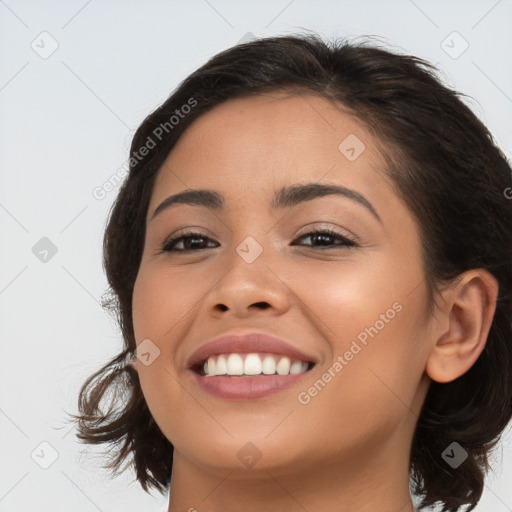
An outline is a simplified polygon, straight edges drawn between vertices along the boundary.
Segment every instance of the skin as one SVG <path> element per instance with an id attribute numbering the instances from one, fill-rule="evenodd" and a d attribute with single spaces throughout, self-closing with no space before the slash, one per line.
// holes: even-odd
<path id="1" fill-rule="evenodd" d="M 184 133 L 160 170 L 149 206 L 144 252 L 133 295 L 133 318 L 137 345 L 149 337 L 161 353 L 149 366 L 134 361 L 149 409 L 163 433 L 175 445 L 169 511 L 269 511 L 404 512 L 413 510 L 409 492 L 409 456 L 414 431 L 431 379 L 446 383 L 467 372 L 484 348 L 495 307 L 498 283 L 482 268 L 469 271 L 443 290 L 434 314 L 429 314 L 418 227 L 408 208 L 401 202 L 384 173 L 384 164 L 372 138 L 357 119 L 321 97 L 275 94 L 227 101 L 198 118 Z M 225 333 L 239 330 L 264 332 L 287 341 L 317 358 L 318 362 L 300 384 L 261 399 L 233 402 L 206 394 L 192 381 L 185 362 L 199 346 Z M 381 224 L 362 204 L 331 194 L 278 212 L 268 207 L 275 190 L 283 186 L 308 182 L 337 184 L 356 190 L 370 201 L 382 220 Z M 358 335 L 377 321 L 395 302 L 403 307 L 359 352 L 306 405 L 298 402 L 298 392 L 306 391 L 348 350 Z M 226 198 L 226 211 L 188 205 L 178 205 L 149 220 L 154 210 L 166 197 L 189 188 L 206 188 L 220 191 Z M 189 226 L 207 238 L 196 252 L 161 252 L 163 240 Z M 325 226 L 359 242 L 356 248 L 333 244 L 327 249 L 304 234 Z M 235 248 L 249 235 L 261 245 L 263 253 L 251 264 L 240 257 Z M 350 134 L 355 134 L 367 148 L 352 162 L 337 147 Z M 262 457 L 250 468 L 237 457 L 239 450 L 251 441 Z"/>

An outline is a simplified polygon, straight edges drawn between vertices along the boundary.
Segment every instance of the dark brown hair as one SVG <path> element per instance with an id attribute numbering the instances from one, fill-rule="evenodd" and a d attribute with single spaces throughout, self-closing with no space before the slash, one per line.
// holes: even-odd
<path id="1" fill-rule="evenodd" d="M 131 455 L 137 479 L 146 493 L 151 486 L 165 493 L 170 481 L 173 447 L 156 424 L 146 404 L 136 371 L 125 364 L 136 348 L 132 319 L 132 294 L 143 251 L 147 210 L 157 173 L 184 130 L 204 113 L 228 99 L 278 91 L 299 94 L 317 94 L 351 111 L 375 137 L 386 164 L 386 175 L 417 221 L 423 244 L 425 279 L 432 307 L 440 286 L 472 268 L 486 268 L 500 283 L 497 307 L 485 348 L 473 366 L 463 375 L 449 383 L 431 382 L 416 428 L 411 451 L 410 472 L 414 495 L 422 497 L 420 509 L 440 502 L 443 512 L 457 510 L 468 503 L 473 511 L 482 494 L 489 455 L 512 416 L 512 203 L 504 192 L 511 186 L 511 168 L 489 131 L 462 100 L 463 95 L 442 84 L 433 65 L 416 57 L 393 52 L 365 42 L 323 41 L 317 34 L 305 34 L 257 39 L 219 53 L 181 82 L 172 95 L 143 121 L 133 137 L 129 172 L 111 209 L 104 239 L 104 266 L 110 287 L 103 305 L 116 314 L 124 341 L 124 351 L 87 379 L 79 393 L 78 438 L 87 443 L 107 443 L 117 451 L 107 466 L 116 474 L 124 461 Z M 469 454 L 466 460 L 454 470 L 442 457 L 443 451 L 455 440 Z M 109 391 L 115 391 L 109 410 L 99 407 L 104 396 Z M 156 143 L 143 158 L 139 150 L 151 139 Z"/>

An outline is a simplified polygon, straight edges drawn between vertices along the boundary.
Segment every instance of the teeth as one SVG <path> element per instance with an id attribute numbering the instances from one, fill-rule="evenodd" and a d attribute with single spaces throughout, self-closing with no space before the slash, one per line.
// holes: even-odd
<path id="1" fill-rule="evenodd" d="M 239 376 L 254 376 L 262 374 L 267 375 L 273 375 L 277 373 L 279 375 L 298 374 L 307 371 L 308 365 L 307 361 L 293 360 L 288 357 L 283 357 L 275 355 L 262 355 L 254 353 L 246 354 L 244 359 L 242 355 L 235 353 L 212 356 L 205 361 L 203 369 L 206 376 L 226 375 Z"/>
<path id="2" fill-rule="evenodd" d="M 276 365 L 275 360 L 274 358 L 270 356 L 266 356 L 263 361 L 262 368 L 263 373 L 269 375 L 270 373 L 270 375 L 275 373 Z"/>
<path id="3" fill-rule="evenodd" d="M 240 355 L 234 353 L 230 354 L 227 360 L 227 375 L 243 375 L 244 371 L 244 363 Z M 208 373 L 208 375 L 214 375 L 214 373 Z M 214 358 L 209 358 L 208 363 L 209 361 Z"/>
<path id="4" fill-rule="evenodd" d="M 291 364 L 289 372 L 291 374 L 295 374 L 302 373 L 307 368 L 307 363 L 306 366 L 305 364 L 306 368 L 303 369 L 303 363 L 306 363 L 302 361 L 295 361 Z"/>
<path id="5" fill-rule="evenodd" d="M 262 362 L 257 354 L 250 354 L 246 356 L 244 363 L 244 375 L 259 375 L 262 371 Z"/>
<path id="6" fill-rule="evenodd" d="M 226 358 L 222 355 L 221 355 L 217 358 L 216 365 L 216 370 L 215 374 L 218 375 L 226 375 L 227 373 L 227 363 Z M 212 376 L 214 374 L 212 373 L 211 373 Z M 209 372 L 207 373 L 210 374 Z"/>
<path id="7" fill-rule="evenodd" d="M 286 375 L 290 373 L 291 362 L 289 358 L 287 357 L 282 357 L 278 362 L 276 366 L 276 370 L 279 376 L 280 375 Z"/>
<path id="8" fill-rule="evenodd" d="M 216 373 L 216 363 L 215 359 L 211 358 L 209 358 L 207 362 L 207 371 L 208 375 L 215 375 Z"/>

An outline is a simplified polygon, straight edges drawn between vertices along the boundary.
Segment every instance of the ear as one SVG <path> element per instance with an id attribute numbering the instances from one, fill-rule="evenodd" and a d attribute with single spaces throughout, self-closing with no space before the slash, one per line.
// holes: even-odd
<path id="1" fill-rule="evenodd" d="M 495 312 L 499 286 L 497 281 L 486 269 L 472 269 L 460 275 L 456 285 L 443 292 L 444 298 L 444 305 L 441 312 L 440 324 L 444 326 L 441 333 L 436 334 L 433 340 L 434 344 L 428 357 L 426 368 L 426 372 L 432 380 L 442 383 L 453 381 L 468 371 L 479 357 L 485 346 Z"/>

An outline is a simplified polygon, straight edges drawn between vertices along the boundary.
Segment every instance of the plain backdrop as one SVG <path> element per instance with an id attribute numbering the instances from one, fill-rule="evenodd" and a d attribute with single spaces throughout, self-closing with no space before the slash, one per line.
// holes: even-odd
<path id="1" fill-rule="evenodd" d="M 112 480 L 100 468 L 102 451 L 79 444 L 72 426 L 65 422 L 64 410 L 75 411 L 79 387 L 87 376 L 121 350 L 122 340 L 116 323 L 99 305 L 107 284 L 101 263 L 103 230 L 117 187 L 98 200 L 92 192 L 127 164 L 132 133 L 147 114 L 167 98 L 181 80 L 216 53 L 246 38 L 288 34 L 311 28 L 325 37 L 375 35 L 390 47 L 432 61 L 444 74 L 446 83 L 473 98 L 467 102 L 490 129 L 505 152 L 512 158 L 512 0 L 446 1 L 409 0 L 381 1 L 303 0 L 251 1 L 220 0 L 162 1 L 92 0 L 44 1 L 0 0 L 0 224 L 1 234 L 0 297 L 1 380 L 0 395 L 0 512 L 94 512 L 166 511 L 168 497 L 143 493 L 130 471 Z M 512 511 L 512 440 L 508 429 L 494 453 L 495 474 L 489 474 L 478 512 Z"/>

